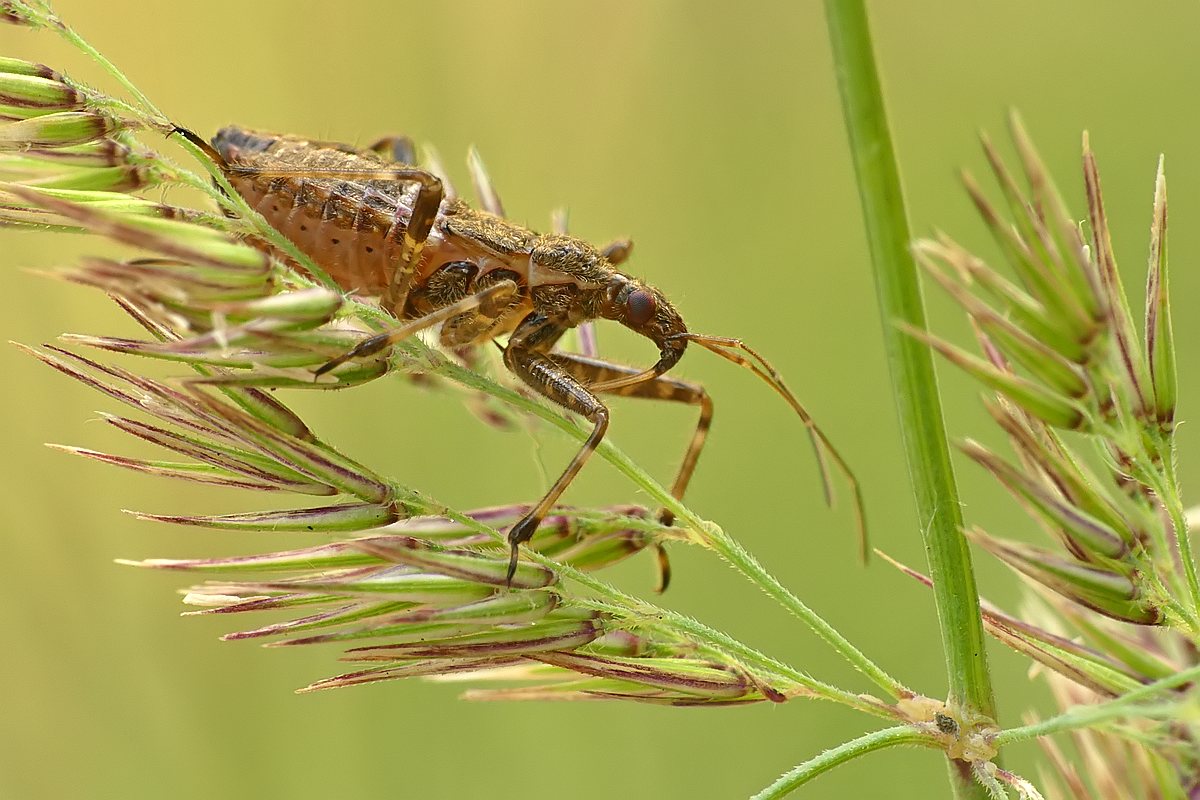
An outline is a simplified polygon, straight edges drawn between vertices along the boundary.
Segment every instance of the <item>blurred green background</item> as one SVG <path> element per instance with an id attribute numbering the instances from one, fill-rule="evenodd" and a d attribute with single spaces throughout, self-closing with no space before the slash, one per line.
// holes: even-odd
<path id="1" fill-rule="evenodd" d="M 435 144 L 462 185 L 467 144 L 481 148 L 513 219 L 543 228 L 552 207 L 569 204 L 573 231 L 601 243 L 628 234 L 638 243 L 630 270 L 664 289 L 696 331 L 743 337 L 773 359 L 857 471 L 865 489 L 875 544 L 914 566 L 924 564 L 891 402 L 868 263 L 819 2 L 568 2 L 348 3 L 219 0 L 163 4 L 58 0 L 59 11 L 179 122 L 207 134 L 227 122 L 361 143 L 398 131 Z M 296 541 L 184 530 L 136 522 L 118 509 L 213 514 L 247 507 L 247 499 L 132 475 L 46 450 L 45 440 L 134 453 L 137 447 L 94 421 L 111 403 L 8 348 L 0 348 L 4 435 L 0 634 L 7 647 L 0 671 L 0 798 L 421 797 L 745 797 L 791 766 L 876 724 L 837 707 L 800 702 L 718 710 L 667 709 L 625 704 L 462 704 L 456 686 L 409 681 L 299 697 L 290 690 L 338 670 L 334 650 L 263 651 L 251 643 L 218 644 L 223 619 L 178 619 L 181 577 L 114 566 L 113 557 L 181 557 L 275 549 Z M 954 178 L 958 165 L 983 171 L 974 132 L 984 126 L 1002 140 L 1005 108 L 1018 106 L 1079 215 L 1078 134 L 1088 127 L 1100 159 L 1117 249 L 1130 287 L 1142 283 L 1155 158 L 1165 151 L 1171 189 L 1173 274 L 1184 420 L 1198 391 L 1195 252 L 1200 251 L 1195 82 L 1200 76 L 1195 6 L 1083 2 L 945 3 L 870 3 L 885 88 L 916 232 L 938 226 L 992 253 Z M 782 403 L 751 376 L 697 350 L 677 372 L 707 383 L 717 403 L 716 425 L 688 498 L 698 512 L 721 523 L 860 647 L 918 690 L 941 696 L 946 686 L 930 594 L 883 564 L 856 565 L 850 511 L 824 509 L 804 431 Z M 424 392 L 396 379 L 347 392 L 295 395 L 311 426 L 352 455 L 462 509 L 537 497 L 573 447 L 555 432 L 505 434 L 480 425 L 450 393 Z M 675 548 L 675 585 L 662 600 L 847 689 L 871 688 L 803 628 L 708 554 Z M 21 270 L 67 263 L 96 245 L 69 237 L 1 231 L 3 338 L 37 344 L 67 330 L 120 335 L 131 328 L 99 295 Z M 889 751 L 843 768 L 803 790 L 804 798 L 947 796 L 943 760 L 929 751 Z M 691 412 L 618 399 L 611 435 L 666 483 L 690 434 Z M 1036 536 L 999 488 L 960 459 L 966 518 L 1001 535 Z M 0 54 L 37 59 L 111 89 L 99 70 L 49 34 L 0 26 Z M 1003 723 L 1049 704 L 1022 660 L 996 646 L 992 658 Z M 941 368 L 950 434 L 996 441 L 970 381 Z M 638 502 L 631 485 L 597 459 L 569 492 L 570 503 Z M 979 584 L 991 600 L 1016 609 L 1016 580 L 999 565 L 978 557 Z M 930 297 L 933 327 L 962 341 L 967 327 L 942 296 Z M 605 351 L 648 364 L 648 346 L 601 327 Z M 645 555 L 614 572 L 622 587 L 649 593 L 652 571 Z M 1008 766 L 1035 777 L 1035 747 L 1007 752 Z M 1185 485 L 1198 442 L 1186 424 L 1181 430 Z"/>

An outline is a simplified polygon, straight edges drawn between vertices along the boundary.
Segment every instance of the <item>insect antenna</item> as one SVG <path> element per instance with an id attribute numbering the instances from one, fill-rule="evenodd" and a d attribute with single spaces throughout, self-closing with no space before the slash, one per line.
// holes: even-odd
<path id="1" fill-rule="evenodd" d="M 755 350 L 739 339 L 686 332 L 675 334 L 669 338 L 686 340 L 701 346 L 725 359 L 748 369 L 762 379 L 784 398 L 797 414 L 807 429 L 814 452 L 821 478 L 824 497 L 827 504 L 832 505 L 834 501 L 833 489 L 826 458 L 830 460 L 849 486 L 854 497 L 854 509 L 859 538 L 859 557 L 864 563 L 868 556 L 868 548 L 865 507 L 858 480 L 844 459 L 799 400 L 785 384 L 780 373 Z"/>

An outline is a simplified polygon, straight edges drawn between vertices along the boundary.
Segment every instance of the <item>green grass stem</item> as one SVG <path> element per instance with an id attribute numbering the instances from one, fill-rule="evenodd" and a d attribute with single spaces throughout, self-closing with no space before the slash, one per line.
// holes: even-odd
<path id="1" fill-rule="evenodd" d="M 931 736 L 908 726 L 896 726 L 867 734 L 830 749 L 799 765 L 783 775 L 772 784 L 753 796 L 751 800 L 774 800 L 781 798 L 826 772 L 848 761 L 875 751 L 890 747 L 906 745 L 920 745 L 933 746 Z"/>
<path id="2" fill-rule="evenodd" d="M 947 668 L 950 706 L 963 708 L 968 716 L 978 713 L 994 719 L 995 707 L 985 652 L 984 637 L 970 553 L 965 538 L 961 535 L 962 519 L 931 354 L 926 344 L 900 330 L 899 324 L 926 331 L 923 299 L 910 244 L 911 240 L 895 154 L 887 122 L 863 0 L 826 0 L 825 4 L 833 55 L 874 271 L 885 342 L 909 472 L 928 559 Z M 956 798 L 985 798 L 984 789 L 972 780 L 968 771 L 951 768 Z"/>

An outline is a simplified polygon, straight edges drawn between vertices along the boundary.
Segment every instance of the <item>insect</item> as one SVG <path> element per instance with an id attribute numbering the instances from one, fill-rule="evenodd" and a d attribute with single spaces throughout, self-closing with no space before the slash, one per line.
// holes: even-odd
<path id="1" fill-rule="evenodd" d="M 274 227 L 320 266 L 345 290 L 380 297 L 380 304 L 398 320 L 394 328 L 368 338 L 316 371 L 319 375 L 348 360 L 375 354 L 418 332 L 438 325 L 441 345 L 460 350 L 495 342 L 502 348 L 504 365 L 533 391 L 590 422 L 591 433 L 544 496 L 506 533 L 511 547 L 508 580 L 514 575 L 521 543 L 527 542 L 606 434 L 611 414 L 600 395 L 644 398 L 698 406 L 699 419 L 672 486 L 672 496 L 682 500 L 713 421 L 713 402 L 701 385 L 667 375 L 691 342 L 753 371 L 787 400 L 806 426 L 817 457 L 827 502 L 833 498 L 823 454 L 828 454 L 853 489 L 861 531 L 863 516 L 859 488 L 847 465 L 771 365 L 738 339 L 692 333 L 662 291 L 617 269 L 631 251 L 627 242 L 601 249 L 564 233 L 541 234 L 507 220 L 497 195 L 477 161 L 471 164 L 481 209 L 473 208 L 447 190 L 448 182 L 433 170 L 417 166 L 411 142 L 402 136 L 385 139 L 368 149 L 226 126 L 208 143 L 183 127 L 175 130 L 213 158 L 232 186 Z M 659 350 L 658 360 L 645 370 L 555 349 L 566 330 L 600 319 L 615 321 L 651 340 Z M 659 548 L 660 590 L 670 577 L 664 551 Z M 664 509 L 659 520 L 671 525 L 674 516 Z"/>

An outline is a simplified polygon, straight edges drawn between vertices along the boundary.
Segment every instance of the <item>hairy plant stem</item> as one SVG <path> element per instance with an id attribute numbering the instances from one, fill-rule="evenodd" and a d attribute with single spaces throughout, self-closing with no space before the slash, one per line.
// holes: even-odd
<path id="1" fill-rule="evenodd" d="M 932 580 L 947 668 L 950 706 L 962 707 L 967 714 L 995 718 L 995 707 L 986 658 L 984 635 L 969 548 L 961 533 L 962 517 L 951 464 L 931 352 L 924 343 L 900 330 L 898 322 L 923 332 L 926 328 L 923 300 L 915 264 L 910 251 L 910 236 L 897 164 L 888 127 L 863 0 L 826 0 L 825 4 L 831 44 L 875 276 L 882 326 L 907 461 Z M 985 789 L 972 780 L 969 771 L 951 767 L 951 780 L 956 798 L 984 798 Z"/>
<path id="2" fill-rule="evenodd" d="M 1141 580 L 1158 588 L 1158 595 L 1153 599 L 1173 621 L 1189 629 L 1193 637 L 1200 633 L 1200 587 L 1195 584 L 1196 574 L 1182 500 L 1174 466 L 1174 440 L 1169 437 L 1155 437 L 1155 448 L 1166 455 L 1160 460 L 1153 459 L 1148 452 L 1132 462 L 1133 477 L 1140 483 L 1151 488 L 1168 517 L 1184 570 L 1182 577 L 1174 566 L 1175 545 L 1167 529 L 1161 526 L 1149 526 L 1152 549 L 1163 555 L 1163 565 L 1157 569 L 1142 571 Z M 1099 442 L 1110 442 L 1126 453 L 1136 453 L 1143 450 L 1140 426 L 1125 403 L 1117 403 L 1118 413 L 1116 420 L 1093 414 L 1089 415 L 1089 426 Z M 1120 381 L 1122 376 L 1106 371 L 1101 373 L 1100 386 Z M 1098 450 L 1102 459 L 1111 457 L 1101 445 Z"/>
<path id="3" fill-rule="evenodd" d="M 913 696 L 913 692 L 876 665 L 769 573 L 742 545 L 719 529 L 710 531 L 710 547 L 752 582 L 793 614 L 808 624 L 813 631 L 861 672 L 895 699 Z"/>
<path id="4" fill-rule="evenodd" d="M 148 124 L 161 130 L 169 128 L 171 122 L 140 89 L 99 51 L 73 29 L 65 23 L 53 12 L 48 3 L 38 2 L 41 9 L 40 13 L 46 25 L 71 44 L 93 60 L 135 98 L 152 117 Z M 38 11 L 31 6 L 25 5 L 30 11 Z"/>
<path id="5" fill-rule="evenodd" d="M 1200 580 L 1197 575 L 1197 568 L 1191 545 L 1189 529 L 1186 520 L 1175 465 L 1174 439 L 1171 438 L 1164 449 L 1166 453 L 1162 463 L 1163 473 L 1162 500 L 1167 509 L 1175 535 L 1175 542 L 1186 580 L 1187 595 L 1191 602 L 1187 618 L 1192 627 L 1193 635 L 1200 634 Z"/>
<path id="6" fill-rule="evenodd" d="M 932 736 L 907 726 L 897 726 L 866 734 L 822 753 L 787 772 L 769 786 L 754 795 L 751 800 L 777 800 L 828 771 L 850 760 L 885 748 L 906 745 L 918 745 L 938 747 Z"/>

